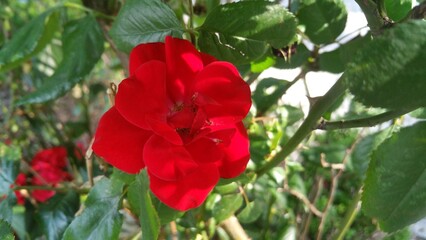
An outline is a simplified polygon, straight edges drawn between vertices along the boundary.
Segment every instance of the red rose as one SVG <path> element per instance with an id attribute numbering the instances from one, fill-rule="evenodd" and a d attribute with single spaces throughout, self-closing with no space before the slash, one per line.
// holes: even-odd
<path id="1" fill-rule="evenodd" d="M 150 178 L 150 189 L 162 202 L 175 209 L 182 211 L 197 207 L 203 202 L 220 178 L 234 178 L 243 172 L 249 159 L 249 142 L 242 120 L 247 114 L 251 106 L 251 95 L 249 87 L 240 76 L 237 70 L 231 63 L 218 61 L 211 56 L 197 51 L 191 43 L 185 40 L 167 37 L 164 43 L 151 43 L 138 45 L 131 51 L 129 67 L 130 77 L 120 83 L 116 97 L 115 105 L 102 116 L 97 129 L 93 146 L 94 152 L 119 169 L 134 174 L 146 167 Z"/>
<path id="2" fill-rule="evenodd" d="M 67 161 L 67 151 L 65 147 L 51 147 L 53 148 L 46 149 L 39 152 L 33 157 L 31 164 L 33 166 L 37 166 L 40 162 L 42 163 L 46 163 L 50 165 L 58 168 L 62 168 L 66 167 Z"/>
<path id="3" fill-rule="evenodd" d="M 52 148 L 43 150 L 38 152 L 33 158 L 30 164 L 35 173 L 32 177 L 28 177 L 24 174 L 20 173 L 15 181 L 18 186 L 22 186 L 28 183 L 33 186 L 53 186 L 55 187 L 59 185 L 59 183 L 72 180 L 72 176 L 67 172 L 63 170 L 67 164 L 67 150 L 63 147 L 54 147 Z M 50 198 L 55 195 L 55 191 L 47 190 L 34 190 L 30 193 L 32 197 L 39 202 L 44 202 Z M 18 204 L 23 204 L 23 196 L 18 192 L 20 191 L 15 191 L 16 195 L 18 199 Z"/>

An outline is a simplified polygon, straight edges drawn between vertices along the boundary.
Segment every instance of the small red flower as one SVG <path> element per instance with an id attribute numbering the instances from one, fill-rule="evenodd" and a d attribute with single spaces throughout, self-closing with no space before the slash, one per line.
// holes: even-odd
<path id="1" fill-rule="evenodd" d="M 33 186 L 58 186 L 61 182 L 68 181 L 72 180 L 72 176 L 68 172 L 64 171 L 67 163 L 67 150 L 63 147 L 55 147 L 43 150 L 37 153 L 33 158 L 30 164 L 31 168 L 34 170 L 35 174 L 30 177 L 22 173 L 19 174 L 15 182 L 18 186 L 22 186 L 28 183 Z M 30 193 L 32 197 L 39 202 L 44 202 L 51 198 L 51 197 L 55 195 L 55 191 L 47 190 L 34 190 Z M 19 191 L 14 191 L 18 199 L 18 204 L 23 204 L 23 197 Z"/>
<path id="2" fill-rule="evenodd" d="M 165 43 L 151 43 L 138 45 L 131 51 L 129 67 L 130 77 L 120 83 L 116 97 L 115 105 L 102 116 L 96 134 L 92 150 L 111 164 L 121 170 L 134 174 L 146 167 L 150 178 L 150 189 L 162 202 L 175 209 L 182 211 L 197 207 L 202 204 L 220 178 L 232 178 L 238 176 L 245 170 L 249 157 L 249 141 L 242 120 L 247 114 L 251 106 L 251 96 L 249 87 L 240 76 L 237 70 L 231 63 L 219 61 L 209 55 L 198 52 L 190 42 L 166 36 Z"/>

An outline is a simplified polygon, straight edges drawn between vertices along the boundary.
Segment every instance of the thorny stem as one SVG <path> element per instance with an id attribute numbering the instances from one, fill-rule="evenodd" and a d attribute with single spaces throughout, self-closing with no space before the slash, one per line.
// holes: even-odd
<path id="1" fill-rule="evenodd" d="M 409 108 L 407 109 L 393 110 L 377 115 L 370 117 L 364 118 L 345 121 L 344 120 L 340 121 L 332 121 L 328 122 L 324 121 L 320 122 L 316 128 L 316 129 L 325 130 L 332 130 L 352 128 L 370 127 L 389 121 L 414 110 L 416 108 Z"/>
<path id="2" fill-rule="evenodd" d="M 318 121 L 321 117 L 330 107 L 345 91 L 346 87 L 344 83 L 344 77 L 342 76 L 325 95 L 318 100 L 311 108 L 307 117 L 299 128 L 296 132 L 275 156 L 269 161 L 261 167 L 256 171 L 258 177 L 266 173 L 271 169 L 279 164 L 296 149 L 301 142 L 314 130 L 316 126 Z"/>

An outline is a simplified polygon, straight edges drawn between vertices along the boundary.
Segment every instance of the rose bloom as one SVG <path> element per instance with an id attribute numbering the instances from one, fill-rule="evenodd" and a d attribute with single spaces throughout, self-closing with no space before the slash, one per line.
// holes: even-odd
<path id="1" fill-rule="evenodd" d="M 63 147 L 55 147 L 43 150 L 38 152 L 33 158 L 30 164 L 31 168 L 37 173 L 31 177 L 29 177 L 22 173 L 19 174 L 16 180 L 16 185 L 21 186 L 26 185 L 28 181 L 28 183 L 33 186 L 44 186 L 44 185 L 57 187 L 61 182 L 72 180 L 72 176 L 68 172 L 64 171 L 67 163 L 67 150 Z M 44 202 L 51 198 L 51 197 L 55 195 L 55 191 L 49 190 L 31 190 L 31 195 L 36 201 L 40 202 Z M 23 204 L 24 200 L 22 195 L 19 191 L 15 191 L 18 200 L 18 204 Z"/>
<path id="2" fill-rule="evenodd" d="M 152 43 L 137 45 L 130 54 L 129 70 L 130 76 L 119 84 L 114 106 L 105 113 L 100 120 L 93 147 L 95 153 L 117 168 L 128 173 L 135 174 L 146 166 L 150 181 L 150 190 L 165 204 L 175 209 L 184 211 L 201 205 L 220 178 L 233 178 L 239 175 L 245 170 L 249 157 L 249 143 L 247 133 L 242 121 L 251 107 L 251 95 L 249 86 L 244 82 L 236 68 L 231 63 L 220 61 L 209 55 L 197 51 L 189 41 L 166 36 L 165 43 Z"/>

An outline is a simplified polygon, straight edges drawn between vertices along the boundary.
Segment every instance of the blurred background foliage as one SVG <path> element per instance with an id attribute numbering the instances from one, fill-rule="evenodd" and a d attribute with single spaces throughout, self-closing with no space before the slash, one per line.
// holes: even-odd
<path id="1" fill-rule="evenodd" d="M 237 5 L 221 5 L 220 0 L 197 0 L 192 2 L 177 0 L 143 2 L 112 0 L 79 1 L 27 0 L 0 0 L 0 152 L 2 172 L 0 195 L 4 195 L 0 205 L 0 238 L 39 239 L 75 239 L 95 232 L 99 235 L 90 239 L 138 239 L 145 225 L 139 200 L 151 198 L 161 226 L 159 239 L 234 239 L 232 229 L 241 226 L 251 239 L 410 239 L 409 228 L 399 227 L 400 231 L 392 234 L 381 232 L 378 220 L 360 209 L 361 194 L 372 153 L 379 145 L 402 127 L 426 117 L 424 109 L 420 108 L 411 114 L 401 118 L 407 111 L 383 121 L 373 122 L 374 128 L 367 128 L 368 124 L 359 128 L 340 129 L 338 121 L 373 117 L 388 112 L 383 108 L 372 108 L 346 91 L 325 113 L 317 128 L 332 120 L 335 128 L 329 131 L 315 130 L 301 142 L 285 161 L 259 174 L 259 170 L 279 152 L 286 148 L 286 144 L 298 130 L 307 114 L 301 105 L 290 103 L 284 94 L 298 82 L 306 83 L 305 78 L 308 73 L 316 72 L 343 73 L 354 55 L 372 41 L 371 33 L 357 31 L 344 41 L 340 36 L 346 24 L 347 12 L 345 5 L 340 0 L 314 1 L 303 0 L 279 2 L 250 1 L 242 4 L 242 10 L 234 9 Z M 86 163 L 80 159 L 89 147 L 99 118 L 111 105 L 107 93 L 111 82 L 117 84 L 127 75 L 127 52 L 134 41 L 142 42 L 162 37 L 135 32 L 138 37 L 123 38 L 121 32 L 134 27 L 125 25 L 126 17 L 131 14 L 149 14 L 141 8 L 134 7 L 152 4 L 168 14 L 172 12 L 178 21 L 161 23 L 174 25 L 173 35 L 183 34 L 186 38 L 194 40 L 200 49 L 237 65 L 243 78 L 251 85 L 254 105 L 245 123 L 249 131 L 251 158 L 246 174 L 232 180 L 222 180 L 201 207 L 184 213 L 177 212 L 164 205 L 148 192 L 135 195 L 128 194 L 122 189 L 143 189 L 144 175 L 128 175 L 105 165 L 101 159 L 95 157 L 93 171 L 97 183 L 91 191 Z M 49 188 L 57 191 L 55 197 L 44 203 L 35 203 L 29 194 L 34 186 L 22 187 L 21 191 L 27 192 L 25 205 L 18 205 L 11 189 L 18 172 L 31 172 L 29 163 L 37 152 L 55 146 L 65 146 L 69 152 L 67 170 L 75 180 L 58 188 Z M 275 28 L 259 33 L 270 26 L 245 23 L 235 29 L 225 24 L 230 18 L 222 18 L 226 12 L 240 21 L 250 14 L 259 14 L 259 23 L 271 21 L 274 27 L 275 15 L 284 18 L 284 28 Z M 411 1 L 382 1 L 392 22 L 402 20 L 411 11 Z M 298 73 L 294 79 L 287 76 L 263 77 L 262 72 L 272 69 L 284 70 L 297 69 Z M 225 42 L 246 53 L 243 57 L 217 43 Z M 275 42 L 270 39 L 278 33 L 283 39 Z M 308 94 L 311 108 L 317 99 Z M 83 215 L 78 208 L 83 202 L 86 208 Z M 107 198 L 100 206 L 95 208 L 97 200 Z M 124 11 L 117 15 L 126 3 L 128 12 Z M 269 9 L 264 15 L 259 5 Z M 28 27 L 24 34 L 19 30 Z M 104 218 L 98 225 L 99 216 Z M 391 233 L 396 227 L 389 227 Z"/>

